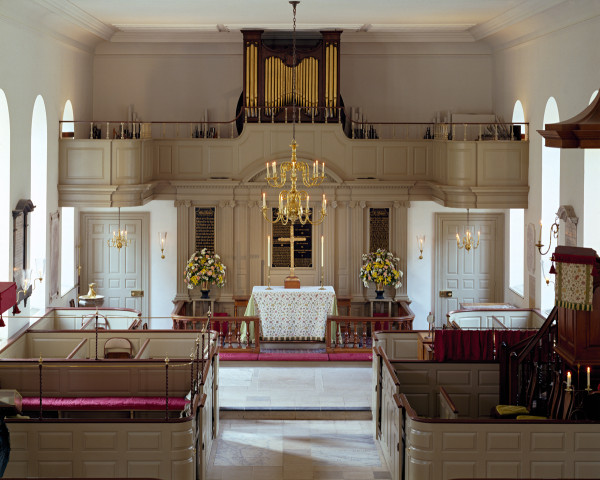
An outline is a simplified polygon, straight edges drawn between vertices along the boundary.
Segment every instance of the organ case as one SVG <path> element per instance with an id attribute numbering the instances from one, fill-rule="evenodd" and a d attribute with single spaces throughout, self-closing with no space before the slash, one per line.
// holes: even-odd
<path id="1" fill-rule="evenodd" d="M 296 42 L 296 64 L 293 63 L 292 39 L 275 33 L 265 34 L 263 30 L 242 30 L 244 46 L 244 63 L 243 104 L 246 109 L 246 121 L 263 122 L 292 122 L 293 91 L 296 91 L 297 121 L 332 122 L 338 121 L 341 106 L 340 101 L 340 30 L 298 35 Z M 295 89 L 292 84 L 294 66 L 296 69 Z"/>

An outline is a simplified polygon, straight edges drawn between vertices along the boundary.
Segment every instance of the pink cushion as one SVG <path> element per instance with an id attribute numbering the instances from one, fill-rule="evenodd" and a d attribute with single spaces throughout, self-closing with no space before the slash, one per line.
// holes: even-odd
<path id="1" fill-rule="evenodd" d="M 215 312 L 214 314 L 213 312 L 213 317 L 225 317 L 229 316 L 229 314 L 225 312 Z"/>
<path id="2" fill-rule="evenodd" d="M 349 352 L 351 353 L 329 353 L 329 361 L 372 361 L 372 353 L 355 353 Z"/>
<path id="3" fill-rule="evenodd" d="M 274 361 L 328 361 L 328 354 L 324 353 L 260 353 L 258 359 L 259 361 L 263 360 Z"/>
<path id="4" fill-rule="evenodd" d="M 165 410 L 165 397 L 42 397 L 42 408 L 50 410 Z M 22 406 L 24 410 L 39 410 L 39 397 L 23 397 L 22 402 Z M 177 397 L 169 398 L 168 406 L 170 410 L 182 410 L 189 401 L 183 398 Z"/>
<path id="5" fill-rule="evenodd" d="M 258 360 L 259 355 L 256 353 L 236 353 L 220 352 L 219 355 L 221 361 L 254 361 Z"/>

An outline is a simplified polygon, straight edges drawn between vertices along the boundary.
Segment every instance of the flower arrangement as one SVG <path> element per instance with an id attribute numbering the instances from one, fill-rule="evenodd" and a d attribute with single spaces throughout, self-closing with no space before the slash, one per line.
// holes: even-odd
<path id="1" fill-rule="evenodd" d="M 384 249 L 379 248 L 376 252 L 371 252 L 363 255 L 362 258 L 364 263 L 360 270 L 360 277 L 365 287 L 369 288 L 368 282 L 373 282 L 377 284 L 388 285 L 392 285 L 397 289 L 402 286 L 400 280 L 403 275 L 402 271 L 398 270 L 396 266 L 400 259 L 395 257 L 392 253 Z"/>
<path id="2" fill-rule="evenodd" d="M 204 282 L 215 285 L 220 288 L 224 286 L 225 280 L 226 266 L 221 262 L 219 254 L 212 254 L 205 247 L 199 252 L 195 252 L 190 258 L 187 263 L 184 274 L 184 281 L 190 290 Z"/>

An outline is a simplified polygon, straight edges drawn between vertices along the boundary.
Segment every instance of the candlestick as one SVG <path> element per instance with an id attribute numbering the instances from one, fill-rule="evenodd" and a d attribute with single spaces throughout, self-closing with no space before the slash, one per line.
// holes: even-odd
<path id="1" fill-rule="evenodd" d="M 566 390 L 569 391 L 571 390 L 571 373 L 569 370 L 567 373 L 567 383 Z"/>
<path id="2" fill-rule="evenodd" d="M 263 208 L 267 207 L 266 206 L 266 193 L 263 192 L 262 196 L 263 198 Z"/>
<path id="3" fill-rule="evenodd" d="M 540 225 L 539 242 L 537 243 L 541 244 L 542 230 L 542 221 L 540 218 Z"/>
<path id="4" fill-rule="evenodd" d="M 321 266 L 323 269 L 324 263 L 324 235 L 322 235 L 321 238 Z"/>
<path id="5" fill-rule="evenodd" d="M 306 209 L 308 213 L 309 210 L 309 195 L 307 195 L 306 200 Z"/>
<path id="6" fill-rule="evenodd" d="M 267 290 L 272 290 L 270 286 L 270 280 L 271 260 L 271 238 L 269 234 L 268 236 L 268 242 L 267 263 Z"/>
<path id="7" fill-rule="evenodd" d="M 266 162 L 267 178 L 270 176 L 269 169 L 269 164 L 270 163 Z"/>
<path id="8" fill-rule="evenodd" d="M 589 391 L 591 390 L 591 380 L 590 382 L 591 367 L 589 366 L 588 365 L 586 370 L 587 374 L 587 386 L 586 390 Z"/>
<path id="9" fill-rule="evenodd" d="M 324 176 L 325 162 L 322 162 L 322 176 Z"/>

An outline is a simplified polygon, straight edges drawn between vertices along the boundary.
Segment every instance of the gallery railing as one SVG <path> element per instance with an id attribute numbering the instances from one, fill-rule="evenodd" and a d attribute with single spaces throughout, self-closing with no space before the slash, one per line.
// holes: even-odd
<path id="1" fill-rule="evenodd" d="M 291 124 L 293 116 L 292 107 L 283 107 L 284 115 L 276 118 L 273 109 L 264 106 L 242 109 L 234 119 L 223 121 L 153 121 L 147 122 L 124 120 L 59 121 L 59 130 L 61 138 L 96 139 L 217 139 L 236 138 L 241 134 L 245 123 L 278 123 Z M 436 140 L 459 141 L 492 140 L 517 141 L 529 139 L 529 122 L 404 122 L 355 120 L 342 106 L 335 115 L 318 115 L 320 110 L 330 111 L 332 108 L 316 107 L 308 110 L 310 121 L 296 119 L 296 124 L 307 123 L 339 123 L 347 137 L 352 139 L 369 140 L 379 139 L 392 140 Z M 320 122 L 316 118 L 325 118 Z"/>

